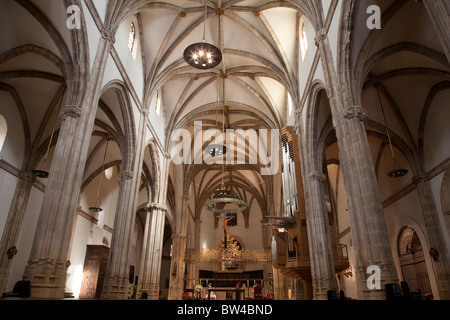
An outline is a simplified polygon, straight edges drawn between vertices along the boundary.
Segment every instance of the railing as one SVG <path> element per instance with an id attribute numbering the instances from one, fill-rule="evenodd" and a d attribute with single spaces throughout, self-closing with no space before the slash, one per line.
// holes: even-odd
<path id="1" fill-rule="evenodd" d="M 297 250 L 289 251 L 288 258 L 288 262 L 295 262 L 308 261 L 310 260 L 309 253 L 309 247 L 306 245 L 296 245 L 295 248 Z M 332 247 L 333 257 L 335 261 L 337 260 L 344 261 L 348 261 L 348 252 L 347 245 L 341 244 L 333 244 Z"/>
<path id="2" fill-rule="evenodd" d="M 332 246 L 334 256 L 334 260 L 339 260 L 348 261 L 348 250 L 347 245 L 341 244 L 336 244 Z"/>

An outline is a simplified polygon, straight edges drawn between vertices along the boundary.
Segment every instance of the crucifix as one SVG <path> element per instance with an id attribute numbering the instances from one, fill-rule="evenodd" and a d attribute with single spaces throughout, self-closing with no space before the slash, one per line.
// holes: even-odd
<path id="1" fill-rule="evenodd" d="M 233 216 L 229 216 L 225 215 L 227 216 L 219 216 L 217 217 L 218 219 L 223 221 L 224 222 L 223 226 L 224 236 L 224 242 L 225 248 L 227 245 L 227 233 L 228 235 L 227 229 L 227 225 L 229 220 L 233 219 Z"/>

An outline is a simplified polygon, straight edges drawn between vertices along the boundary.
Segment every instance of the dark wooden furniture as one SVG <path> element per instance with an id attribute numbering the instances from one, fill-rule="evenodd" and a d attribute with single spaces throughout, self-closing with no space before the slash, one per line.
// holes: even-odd
<path id="1" fill-rule="evenodd" d="M 108 247 L 101 245 L 88 245 L 86 251 L 84 266 L 83 271 L 83 275 L 81 287 L 79 297 L 81 299 L 100 299 L 107 267 L 109 251 Z"/>

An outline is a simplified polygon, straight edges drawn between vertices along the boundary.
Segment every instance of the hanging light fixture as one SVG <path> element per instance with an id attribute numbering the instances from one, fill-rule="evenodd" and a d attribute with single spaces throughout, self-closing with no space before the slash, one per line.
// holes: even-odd
<path id="1" fill-rule="evenodd" d="M 222 181 L 221 187 L 214 192 L 213 198 L 208 200 L 204 203 L 204 207 L 208 210 L 214 213 L 225 214 L 238 213 L 243 211 L 248 208 L 248 204 L 243 200 L 236 198 L 234 194 L 229 190 L 225 189 L 224 183 Z M 232 209 L 226 209 L 222 208 L 227 204 L 235 204 L 239 207 Z"/>
<path id="2" fill-rule="evenodd" d="M 226 150 L 227 150 L 225 145 L 217 144 L 211 144 L 205 147 L 205 151 L 206 155 L 211 155 L 212 157 L 219 156 L 226 154 Z"/>
<path id="3" fill-rule="evenodd" d="M 386 117 L 382 103 L 382 102 L 379 90 L 379 85 L 376 85 L 377 94 L 382 113 L 384 121 L 389 144 L 391 152 L 393 159 L 393 163 L 394 169 L 387 174 L 392 178 L 398 178 L 403 176 L 407 174 L 409 170 L 401 168 L 398 168 L 398 164 L 397 162 L 392 144 L 388 126 Z"/>
<path id="4" fill-rule="evenodd" d="M 99 196 L 102 182 L 104 173 L 104 169 L 107 152 L 108 147 L 109 139 L 107 139 L 106 144 L 103 160 L 101 173 L 100 175 L 100 179 L 97 191 L 96 200 L 96 205 L 92 207 L 89 207 L 89 210 L 93 212 L 100 212 L 104 209 L 99 206 Z"/>
<path id="5" fill-rule="evenodd" d="M 47 170 L 47 159 L 51 145 L 53 139 L 59 112 L 60 112 L 61 107 L 64 95 L 62 93 L 59 102 L 58 111 L 57 111 L 53 126 L 52 131 L 44 159 L 44 170 L 36 169 L 32 170 L 32 174 L 39 178 L 48 178 L 49 174 Z"/>
<path id="6" fill-rule="evenodd" d="M 195 43 L 187 47 L 184 52 L 183 56 L 186 62 L 191 66 L 198 69 L 208 69 L 216 67 L 222 60 L 222 53 L 218 48 L 211 44 L 207 43 L 205 38 L 206 28 L 207 5 L 207 1 L 205 0 L 204 20 L 203 33 L 203 37 L 202 42 Z"/>
<path id="7" fill-rule="evenodd" d="M 223 144 L 219 144 L 213 143 L 206 146 L 204 150 L 205 156 L 209 156 L 213 157 L 218 156 L 222 156 L 226 154 L 227 150 L 225 142 L 225 107 L 224 105 L 222 116 L 222 130 Z M 217 101 L 216 102 L 218 107 L 219 101 L 219 82 L 217 82 L 217 98 L 216 96 Z M 218 109 L 216 106 L 216 126 L 218 126 Z"/>
<path id="8" fill-rule="evenodd" d="M 236 213 L 244 211 L 248 206 L 246 202 L 242 200 L 237 198 L 231 191 L 226 189 L 224 181 L 225 169 L 225 159 L 222 159 L 222 179 L 220 188 L 217 189 L 212 196 L 212 198 L 208 200 L 204 203 L 204 207 L 208 210 L 215 213 L 223 214 L 227 215 L 228 214 Z M 225 106 L 224 104 L 222 115 L 222 130 L 223 144 L 211 144 L 205 147 L 205 153 L 209 154 L 212 156 L 220 156 L 224 157 L 227 150 L 226 146 L 225 123 Z M 224 209 L 226 204 L 233 204 L 237 205 L 237 208 L 231 209 Z M 217 112 L 216 114 L 216 126 L 217 124 Z M 225 81 L 225 77 L 222 77 L 223 81 Z M 223 95 L 225 98 L 225 89 Z"/>

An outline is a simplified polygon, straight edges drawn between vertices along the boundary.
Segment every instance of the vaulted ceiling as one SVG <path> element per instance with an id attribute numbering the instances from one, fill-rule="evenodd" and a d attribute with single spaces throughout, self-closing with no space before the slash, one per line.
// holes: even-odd
<path id="1" fill-rule="evenodd" d="M 170 135 L 176 128 L 185 128 L 193 132 L 193 121 L 203 121 L 204 129 L 221 128 L 269 128 L 280 129 L 288 123 L 288 93 L 297 106 L 300 100 L 298 76 L 311 70 L 302 70 L 300 66 L 299 24 L 303 12 L 311 16 L 314 1 L 285 1 L 253 0 L 207 1 L 206 28 L 206 40 L 220 48 L 223 54 L 223 62 L 213 70 L 200 71 L 187 65 L 183 58 L 183 51 L 188 45 L 203 40 L 204 0 L 131 1 L 105 1 L 85 1 L 84 13 L 90 15 L 91 4 L 95 5 L 101 21 L 106 23 L 114 14 L 126 31 L 129 27 L 129 19 L 137 19 L 143 71 L 140 75 L 130 74 L 133 85 L 140 78 L 145 78 L 142 102 L 148 106 L 158 90 L 163 105 L 165 136 L 164 147 L 170 151 Z M 359 85 L 353 88 L 361 98 L 361 103 L 369 114 L 369 137 L 375 164 L 388 154 L 382 119 L 376 97 L 375 84 L 379 87 L 395 142 L 414 155 L 420 166 L 424 154 L 438 154 L 429 139 L 434 137 L 430 128 L 439 126 L 438 113 L 432 106 L 436 99 L 445 100 L 450 69 L 426 10 L 420 1 L 392 0 L 380 2 L 384 22 L 381 31 L 368 30 L 365 24 L 367 19 L 366 8 L 373 1 L 363 0 L 356 3 L 351 42 L 351 74 Z M 59 106 L 60 98 L 65 89 L 65 66 L 69 59 L 77 59 L 77 47 L 72 45 L 71 31 L 66 26 L 67 15 L 64 1 L 33 0 L 1 1 L 0 21 L 2 41 L 0 41 L 0 93 L 10 107 L 17 109 L 16 120 L 23 128 L 9 128 L 24 143 L 13 147 L 14 151 L 6 160 L 20 168 L 25 162 L 29 169 L 37 166 L 45 153 Z M 120 131 L 123 124 L 116 90 L 106 90 L 102 95 L 97 114 L 95 128 L 89 152 L 85 182 L 100 167 L 107 138 L 112 137 L 115 142 L 108 151 L 107 162 L 120 161 Z M 222 166 L 193 165 L 186 168 L 186 177 L 196 182 L 196 194 L 208 193 L 221 182 L 224 175 L 226 182 L 239 181 L 240 189 L 250 190 L 248 197 L 265 198 L 272 181 L 259 175 L 258 166 L 236 167 L 222 175 Z M 107 13 L 107 4 L 123 9 Z M 89 48 L 91 58 L 95 55 L 96 49 L 95 45 Z M 337 153 L 330 150 L 326 157 L 337 158 Z M 151 174 L 151 159 L 145 172 Z M 23 156 L 34 160 L 21 162 Z M 56 120 L 56 131 L 55 144 L 59 125 Z M 123 40 L 117 38 L 116 47 Z M 406 157 L 400 158 L 406 165 Z M 311 50 L 317 50 L 311 43 Z"/>
<path id="2" fill-rule="evenodd" d="M 185 128 L 193 132 L 194 121 L 202 121 L 204 131 L 211 128 L 224 129 L 280 129 L 286 125 L 288 108 L 288 95 L 298 98 L 299 47 L 298 32 L 301 14 L 291 6 L 268 1 L 207 1 L 206 24 L 204 1 L 166 1 L 149 4 L 135 15 L 141 25 L 148 91 L 160 87 L 159 95 L 164 106 L 168 140 L 172 131 L 178 128 Z M 272 192 L 272 180 L 261 176 L 258 165 L 245 165 L 229 167 L 194 164 L 186 168 L 185 194 L 191 189 L 199 207 L 223 181 L 232 190 L 250 202 L 257 201 L 262 211 L 266 212 L 266 206 L 263 199 L 267 199 L 267 192 Z M 214 69 L 201 71 L 191 67 L 183 59 L 183 53 L 186 47 L 202 40 L 204 26 L 206 41 L 218 47 L 223 55 L 222 62 Z"/>

